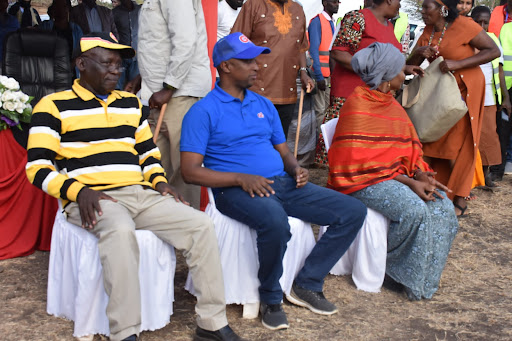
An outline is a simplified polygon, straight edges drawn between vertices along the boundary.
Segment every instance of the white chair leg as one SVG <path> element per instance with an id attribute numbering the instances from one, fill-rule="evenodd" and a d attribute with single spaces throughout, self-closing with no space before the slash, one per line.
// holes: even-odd
<path id="1" fill-rule="evenodd" d="M 260 302 L 256 302 L 254 303 L 247 303 L 243 305 L 243 318 L 246 319 L 254 319 L 258 317 L 259 311 Z"/>

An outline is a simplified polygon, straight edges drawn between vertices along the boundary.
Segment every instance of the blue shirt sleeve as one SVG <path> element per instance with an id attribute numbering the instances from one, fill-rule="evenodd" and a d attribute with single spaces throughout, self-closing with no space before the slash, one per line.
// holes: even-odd
<path id="1" fill-rule="evenodd" d="M 210 135 L 210 121 L 208 113 L 202 107 L 198 101 L 189 110 L 183 119 L 180 144 L 180 152 L 192 152 L 200 154 L 204 156 L 205 155 Z"/>
<path id="2" fill-rule="evenodd" d="M 311 20 L 308 30 L 309 35 L 310 47 L 309 51 L 313 62 L 314 78 L 318 81 L 323 80 L 324 78 L 321 72 L 321 68 L 319 58 L 319 49 L 322 35 L 321 28 L 320 18 L 317 16 Z"/>

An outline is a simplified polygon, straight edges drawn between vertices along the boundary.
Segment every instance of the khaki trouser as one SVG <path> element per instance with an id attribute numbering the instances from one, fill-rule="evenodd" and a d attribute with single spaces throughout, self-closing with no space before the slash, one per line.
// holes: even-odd
<path id="1" fill-rule="evenodd" d="M 330 77 L 325 78 L 326 86 L 326 90 L 324 91 L 318 90 L 316 94 L 313 96 L 314 104 L 314 108 L 316 117 L 317 125 L 317 136 L 320 132 L 320 127 L 323 122 L 326 111 L 330 103 Z"/>
<path id="2" fill-rule="evenodd" d="M 185 115 L 193 104 L 197 102 L 200 98 L 194 97 L 178 96 L 180 97 L 172 97 L 168 104 L 165 112 L 161 131 L 157 139 L 156 143 L 161 153 L 161 162 L 167 174 L 166 174 L 170 184 L 175 187 L 194 208 L 199 209 L 200 201 L 200 186 L 186 184 L 181 176 L 180 157 L 180 143 L 182 122 Z M 150 124 L 153 135 L 160 110 L 152 110 L 148 121 Z"/>
<path id="3" fill-rule="evenodd" d="M 155 190 L 144 188 L 138 184 L 104 192 L 119 201 L 99 200 L 103 215 L 96 214 L 97 223 L 91 231 L 99 239 L 98 246 L 103 272 L 105 290 L 109 298 L 107 308 L 110 330 L 110 339 L 114 341 L 120 340 L 134 334 L 139 334 L 141 321 L 140 287 L 138 278 L 139 260 L 139 251 L 135 233 L 135 229 L 143 229 L 151 231 L 159 238 L 172 245 L 178 250 L 182 250 L 189 268 L 197 295 L 196 313 L 198 314 L 197 323 L 202 329 L 217 330 L 227 325 L 225 306 L 223 279 L 216 237 L 212 222 L 206 214 L 176 201 L 171 195 L 163 196 Z M 78 204 L 73 201 L 65 209 L 68 221 L 76 225 L 82 226 Z"/>

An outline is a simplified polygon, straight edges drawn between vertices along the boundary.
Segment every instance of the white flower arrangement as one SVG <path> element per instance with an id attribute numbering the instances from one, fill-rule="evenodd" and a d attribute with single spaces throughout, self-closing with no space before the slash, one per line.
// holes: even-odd
<path id="1" fill-rule="evenodd" d="M 32 108 L 30 102 L 33 98 L 20 91 L 19 83 L 13 78 L 0 75 L 0 131 L 16 126 L 22 130 L 20 122 L 29 123 L 31 118 Z"/>

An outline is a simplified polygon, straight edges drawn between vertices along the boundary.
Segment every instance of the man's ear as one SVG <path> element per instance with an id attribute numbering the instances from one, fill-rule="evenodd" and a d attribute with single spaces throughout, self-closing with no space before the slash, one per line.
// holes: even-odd
<path id="1" fill-rule="evenodd" d="M 79 71 L 80 71 L 81 74 L 85 69 L 84 59 L 80 56 L 75 59 L 75 64 Z"/>
<path id="2" fill-rule="evenodd" d="M 228 61 L 224 61 L 220 63 L 218 68 L 224 73 L 230 73 L 230 67 L 229 67 L 230 65 Z"/>

